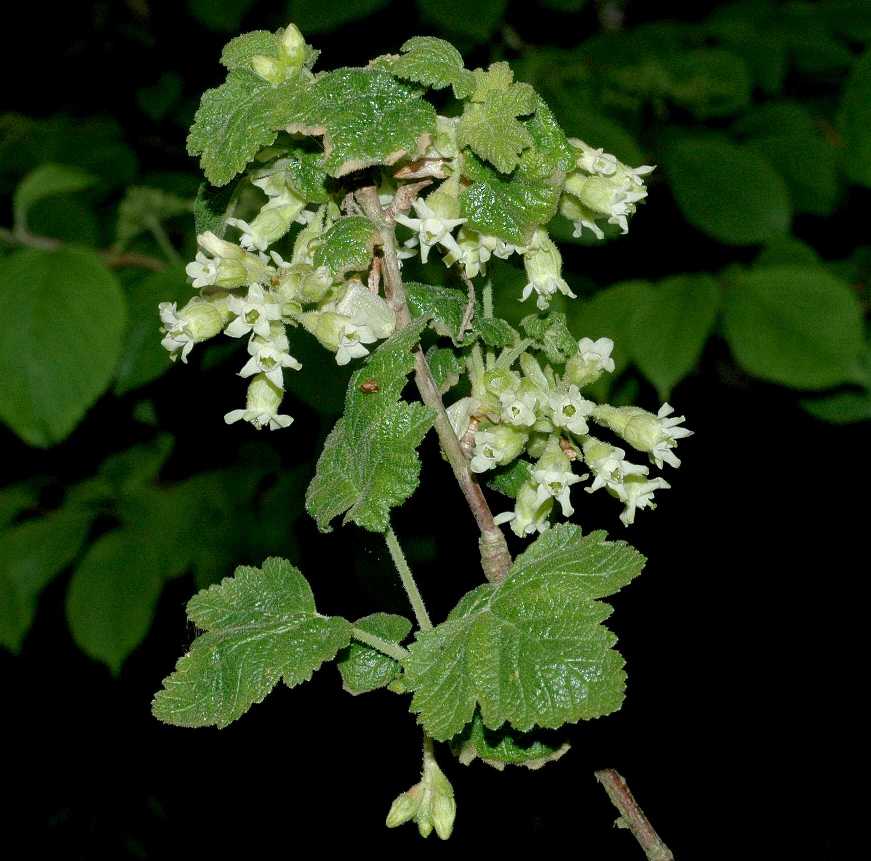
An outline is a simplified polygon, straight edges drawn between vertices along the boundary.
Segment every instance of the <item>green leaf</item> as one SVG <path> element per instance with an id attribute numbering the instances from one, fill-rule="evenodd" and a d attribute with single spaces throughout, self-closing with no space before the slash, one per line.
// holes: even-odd
<path id="1" fill-rule="evenodd" d="M 161 222 L 177 216 L 190 213 L 192 209 L 191 202 L 160 189 L 137 186 L 128 189 L 119 206 L 116 236 L 118 243 L 123 246 L 140 234 L 148 231 Z"/>
<path id="2" fill-rule="evenodd" d="M 199 187 L 193 206 L 196 233 L 200 234 L 209 231 L 215 233 L 219 238 L 223 238 L 226 228 L 227 218 L 232 217 L 237 193 L 239 189 L 239 182 L 233 183 L 219 187 L 213 186 L 206 182 L 202 182 Z"/>
<path id="3" fill-rule="evenodd" d="M 68 507 L 0 531 L 0 645 L 17 653 L 34 619 L 39 593 L 74 560 L 84 543 L 91 521 L 91 515 L 84 510 Z"/>
<path id="4" fill-rule="evenodd" d="M 839 128 L 845 144 L 843 159 L 844 170 L 852 181 L 871 187 L 871 49 L 869 49 L 853 67 L 844 89 L 838 116 Z"/>
<path id="5" fill-rule="evenodd" d="M 788 102 L 774 102 L 763 106 L 742 118 L 735 126 L 736 133 L 747 135 L 747 143 L 770 161 L 783 176 L 788 186 L 793 207 L 796 211 L 820 215 L 830 214 L 835 206 L 839 192 L 836 150 L 822 135 L 814 118 L 802 105 Z"/>
<path id="6" fill-rule="evenodd" d="M 474 71 L 475 89 L 465 107 L 457 129 L 459 147 L 469 147 L 481 158 L 492 163 L 501 173 L 508 173 L 518 165 L 520 152 L 533 145 L 533 140 L 525 125 L 517 119 L 532 113 L 536 110 L 538 100 L 532 86 L 522 83 L 513 83 L 513 73 L 507 63 L 501 62 L 492 65 L 486 73 L 480 69 Z"/>
<path id="7" fill-rule="evenodd" d="M 255 0 L 223 0 L 219 4 L 209 0 L 188 0 L 188 7 L 192 15 L 210 30 L 225 32 L 231 32 L 239 29 L 243 18 L 253 4 Z"/>
<path id="8" fill-rule="evenodd" d="M 451 745 L 462 764 L 468 765 L 476 758 L 500 771 L 504 770 L 506 765 L 519 765 L 535 771 L 550 762 L 558 760 L 569 750 L 570 745 L 552 738 L 540 732 L 535 734 L 521 733 L 504 727 L 498 730 L 490 730 L 485 727 L 479 713 L 476 713 L 472 721 L 459 737 L 452 740 Z"/>
<path id="9" fill-rule="evenodd" d="M 431 347 L 426 354 L 427 362 L 439 392 L 443 395 L 459 382 L 460 376 L 465 372 L 466 366 L 464 361 L 452 348 Z"/>
<path id="10" fill-rule="evenodd" d="M 646 303 L 646 298 L 652 287 L 648 281 L 625 281 L 598 292 L 588 299 L 571 303 L 568 308 L 571 331 L 582 337 L 590 337 L 593 341 L 604 336 L 612 339 L 615 345 L 612 355 L 615 365 L 614 376 L 619 375 L 629 363 L 631 356 L 630 346 L 633 334 L 633 319 L 637 309 Z"/>
<path id="11" fill-rule="evenodd" d="M 863 342 L 861 306 L 847 284 L 822 269 L 785 265 L 760 268 L 738 275 L 726 295 L 725 316 L 725 334 L 737 362 L 747 372 L 762 379 L 801 389 L 821 389 L 856 379 Z"/>
<path id="12" fill-rule="evenodd" d="M 65 439 L 109 383 L 119 357 L 125 320 L 124 298 L 116 278 L 94 253 L 81 250 L 62 250 L 54 252 L 21 250 L 0 261 L 0 318 L 14 322 L 0 341 L 0 376 L 5 381 L 0 390 L 0 418 L 29 445 L 47 447 Z"/>
<path id="13" fill-rule="evenodd" d="M 246 712 L 253 704 L 261 702 L 281 677 L 290 688 L 310 679 L 314 671 L 350 643 L 351 625 L 346 620 L 318 614 L 311 590 L 301 572 L 284 559 L 268 558 L 259 569 L 246 566 L 237 568 L 234 576 L 195 595 L 187 605 L 189 621 L 206 632 L 197 637 L 188 653 L 179 660 L 174 673 L 164 680 L 163 689 L 156 694 L 152 704 L 153 715 L 166 723 L 189 727 L 213 725 L 223 728 Z"/>
<path id="14" fill-rule="evenodd" d="M 679 275 L 664 280 L 643 294 L 645 299 L 638 305 L 632 320 L 631 348 L 636 365 L 647 378 L 656 386 L 660 399 L 666 400 L 677 383 L 690 373 L 699 361 L 704 345 L 714 326 L 720 303 L 720 291 L 716 281 L 708 275 Z"/>
<path id="15" fill-rule="evenodd" d="M 752 83 L 747 66 L 743 60 L 730 51 L 713 48 L 704 48 L 686 52 L 680 52 L 672 57 L 668 67 L 672 77 L 669 90 L 670 97 L 677 104 L 685 107 L 697 118 L 701 120 L 735 114 L 750 102 Z"/>
<path id="16" fill-rule="evenodd" d="M 435 132 L 436 116 L 434 108 L 420 97 L 417 89 L 398 81 L 388 73 L 375 69 L 343 68 L 321 75 L 311 85 L 295 90 L 284 107 L 287 113 L 282 122 L 290 132 L 323 136 L 324 154 L 323 166 L 329 175 L 336 178 L 375 164 L 392 164 L 404 155 L 417 152 L 424 136 Z"/>
<path id="17" fill-rule="evenodd" d="M 468 328 L 461 337 L 459 331 L 468 307 L 469 299 L 467 292 L 458 289 L 406 281 L 405 287 L 408 306 L 414 318 L 428 318 L 430 324 L 435 331 L 444 337 L 450 337 L 456 346 L 467 346 L 479 338 L 488 346 L 501 347 L 513 344 L 517 333 L 509 324 L 499 319 L 484 319 L 482 303 L 476 301 L 473 315 Z"/>
<path id="18" fill-rule="evenodd" d="M 117 369 L 117 375 L 114 390 L 116 394 L 123 394 L 147 384 L 167 372 L 172 366 L 166 351 L 161 345 L 160 322 L 158 311 L 158 304 L 165 301 L 177 303 L 180 308 L 192 297 L 193 291 L 182 268 L 171 268 L 162 272 L 154 273 L 130 285 L 127 291 L 128 323 L 124 339 L 124 347 Z"/>
<path id="19" fill-rule="evenodd" d="M 754 261 L 755 267 L 768 266 L 784 264 L 798 264 L 812 266 L 821 266 L 822 262 L 817 252 L 811 246 L 792 236 L 785 236 L 773 240 L 766 245 Z"/>
<path id="20" fill-rule="evenodd" d="M 488 487 L 511 498 L 516 498 L 523 484 L 532 479 L 532 464 L 525 460 L 518 458 L 509 465 L 496 470 L 487 482 Z"/>
<path id="21" fill-rule="evenodd" d="M 3 486 L 0 490 L 0 529 L 7 527 L 23 512 L 36 506 L 40 499 L 41 481 L 31 479 Z"/>
<path id="22" fill-rule="evenodd" d="M 389 0 L 355 0 L 351 2 L 344 0 L 291 0 L 289 7 L 289 18 L 305 33 L 326 33 L 337 29 L 351 22 L 365 18 L 388 5 Z"/>
<path id="23" fill-rule="evenodd" d="M 163 581 L 159 554 L 152 541 L 123 528 L 105 534 L 92 544 L 74 572 L 67 596 L 67 620 L 74 639 L 84 653 L 104 663 L 116 675 L 127 656 L 141 643 L 150 627 Z"/>
<path id="24" fill-rule="evenodd" d="M 456 607 L 446 621 L 430 631 L 419 632 L 404 663 L 406 683 L 414 693 L 411 707 L 428 733 L 440 741 L 458 734 L 472 719 L 478 705 L 485 727 L 496 730 L 507 721 L 515 730 L 526 731 L 537 725 L 550 728 L 611 713 L 622 705 L 625 683 L 622 657 L 612 648 L 617 638 L 601 624 L 611 614 L 611 608 L 595 599 L 614 593 L 640 573 L 645 559 L 623 542 L 608 542 L 601 531 L 583 537 L 577 525 L 561 524 L 547 531 L 515 561 L 505 580 L 499 586 L 485 585 L 470 592 Z"/>
<path id="25" fill-rule="evenodd" d="M 155 122 L 159 122 L 165 119 L 170 112 L 179 102 L 182 96 L 183 84 L 181 76 L 174 72 L 164 72 L 154 84 L 150 86 L 140 87 L 136 92 L 136 98 L 138 106 L 148 118 Z"/>
<path id="26" fill-rule="evenodd" d="M 686 138 L 666 148 L 664 162 L 677 203 L 688 222 L 721 242 L 738 245 L 765 242 L 788 231 L 791 215 L 789 192 L 782 178 L 765 158 L 749 147 L 736 145 L 720 139 L 692 139 Z"/>
<path id="27" fill-rule="evenodd" d="M 336 662 L 342 677 L 344 689 L 354 695 L 367 692 L 387 686 L 401 671 L 401 665 L 394 659 L 362 643 L 354 642 L 340 652 Z M 354 626 L 390 642 L 399 644 L 407 637 L 413 626 L 409 620 L 399 615 L 383 613 L 376 613 L 357 620 Z"/>
<path id="28" fill-rule="evenodd" d="M 469 95 L 474 85 L 474 78 L 471 72 L 465 69 L 463 58 L 457 49 L 447 41 L 433 37 L 412 37 L 401 46 L 402 56 L 386 56 L 375 61 L 377 67 L 385 69 L 395 76 L 437 89 L 452 86 L 455 98 L 464 98 Z"/>
<path id="29" fill-rule="evenodd" d="M 524 124 L 533 142 L 532 146 L 524 151 L 517 168 L 508 177 L 498 173 L 469 153 L 463 158 L 463 173 L 472 183 L 460 196 L 462 213 L 468 220 L 467 226 L 483 233 L 495 235 L 517 245 L 524 245 L 529 239 L 536 226 L 547 223 L 555 215 L 566 172 L 570 169 L 574 156 L 565 136 L 547 106 L 540 99 L 535 115 Z"/>
<path id="30" fill-rule="evenodd" d="M 187 140 L 188 154 L 200 156 L 200 164 L 211 185 L 223 186 L 244 169 L 259 150 L 273 143 L 279 130 L 290 122 L 293 112 L 294 97 L 301 91 L 301 84 L 296 79 L 277 85 L 272 84 L 247 69 L 235 69 L 229 73 L 224 84 L 204 93 Z"/>
<path id="31" fill-rule="evenodd" d="M 14 193 L 13 208 L 15 224 L 22 228 L 27 229 L 27 216 L 30 209 L 37 202 L 48 197 L 71 194 L 93 187 L 97 182 L 97 178 L 91 174 L 78 168 L 63 164 L 45 163 L 36 168 L 21 180 Z"/>
<path id="32" fill-rule="evenodd" d="M 155 479 L 172 451 L 174 440 L 170 434 L 161 433 L 146 442 L 131 447 L 111 455 L 100 465 L 99 474 L 106 479 L 117 493 L 125 493 L 147 484 Z"/>
<path id="33" fill-rule="evenodd" d="M 301 149 L 293 149 L 286 158 L 282 158 L 277 163 L 284 171 L 287 185 L 297 194 L 309 203 L 327 203 L 332 199 L 326 186 L 327 175 L 322 166 L 322 159 L 320 154 L 307 152 Z"/>
<path id="34" fill-rule="evenodd" d="M 324 265 L 336 276 L 344 275 L 347 271 L 360 271 L 367 270 L 371 263 L 374 245 L 377 237 L 377 230 L 368 218 L 361 216 L 350 216 L 340 219 L 323 234 L 313 257 L 313 262 L 316 269 Z"/>
<path id="35" fill-rule="evenodd" d="M 802 408 L 816 418 L 836 425 L 849 424 L 865 421 L 871 421 L 871 390 L 850 390 L 814 398 L 802 399 L 801 404 Z"/>
<path id="36" fill-rule="evenodd" d="M 417 0 L 417 4 L 424 18 L 446 32 L 464 36 L 475 41 L 484 41 L 497 29 L 504 15 L 507 0 L 476 0 L 473 11 L 465 0 Z"/>
<path id="37" fill-rule="evenodd" d="M 263 30 L 244 33 L 231 39 L 224 47 L 219 61 L 229 72 L 238 69 L 250 69 L 252 58 L 259 55 L 274 58 L 280 57 L 280 39 L 276 33 Z"/>
<path id="38" fill-rule="evenodd" d="M 307 491 L 306 507 L 322 531 L 329 531 L 331 520 L 345 512 L 343 523 L 351 521 L 371 531 L 385 532 L 389 525 L 389 510 L 409 498 L 418 485 L 420 462 L 416 449 L 434 421 L 433 411 L 419 403 L 407 403 L 401 400 L 401 393 L 414 366 L 412 351 L 426 322 L 422 320 L 407 327 L 383 343 L 351 378 L 347 391 L 344 416 L 337 422 L 327 439 L 317 465 L 316 474 Z M 380 388 L 375 392 L 362 391 L 361 384 L 373 379 Z"/>
<path id="39" fill-rule="evenodd" d="M 560 364 L 565 362 L 578 351 L 578 344 L 567 327 L 565 314 L 561 312 L 552 312 L 546 315 L 533 314 L 526 317 L 521 321 L 521 327 L 533 341 L 533 348 L 543 351 L 551 363 Z"/>

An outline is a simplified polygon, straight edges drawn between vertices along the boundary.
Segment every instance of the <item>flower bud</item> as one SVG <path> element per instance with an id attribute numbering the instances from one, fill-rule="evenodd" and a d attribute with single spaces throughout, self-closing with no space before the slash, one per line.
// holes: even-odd
<path id="1" fill-rule="evenodd" d="M 301 32 L 295 24 L 289 23 L 281 35 L 281 45 L 282 51 L 287 62 L 291 65 L 299 68 L 303 65 L 305 58 L 305 51 L 306 45 L 305 40 Z"/>
<path id="2" fill-rule="evenodd" d="M 597 406 L 592 413 L 594 419 L 609 428 L 638 450 L 648 453 L 652 462 L 660 468 L 664 461 L 675 467 L 680 466 L 680 461 L 671 450 L 676 447 L 678 439 L 691 435 L 692 431 L 678 426 L 685 420 L 683 416 L 669 418 L 674 409 L 666 402 L 655 415 L 636 406 L 616 407 L 608 405 Z"/>
<path id="3" fill-rule="evenodd" d="M 251 64 L 256 74 L 267 81 L 274 84 L 282 83 L 285 79 L 285 68 L 283 64 L 272 58 L 262 55 L 255 55 L 251 57 Z"/>
<path id="4" fill-rule="evenodd" d="M 420 807 L 423 794 L 419 783 L 408 791 L 402 793 L 393 801 L 386 820 L 386 827 L 395 828 L 413 819 L 417 814 Z"/>

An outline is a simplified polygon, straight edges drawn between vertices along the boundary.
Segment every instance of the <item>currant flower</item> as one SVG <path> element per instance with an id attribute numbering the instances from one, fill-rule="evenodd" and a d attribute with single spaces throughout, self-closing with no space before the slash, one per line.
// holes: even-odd
<path id="1" fill-rule="evenodd" d="M 473 455 L 470 465 L 472 472 L 483 473 L 499 465 L 505 465 L 514 460 L 524 450 L 528 437 L 527 433 L 505 425 L 495 425 L 475 432 Z"/>
<path id="2" fill-rule="evenodd" d="M 589 429 L 586 419 L 593 411 L 595 407 L 594 403 L 582 397 L 577 385 L 572 384 L 567 387 L 562 385 L 554 392 L 550 394 L 548 398 L 552 421 L 555 427 L 564 428 L 574 434 L 580 435 L 586 434 Z"/>
<path id="3" fill-rule="evenodd" d="M 288 344 L 286 336 L 282 333 L 279 338 L 263 338 L 259 336 L 253 336 L 247 347 L 250 358 L 239 373 L 241 377 L 246 378 L 259 373 L 264 374 L 271 383 L 280 388 L 284 388 L 283 369 L 301 370 L 302 364 L 288 352 Z"/>
<path id="4" fill-rule="evenodd" d="M 249 383 L 246 400 L 246 408 L 234 410 L 226 414 L 224 418 L 227 424 L 231 424 L 243 419 L 259 430 L 267 426 L 271 430 L 288 427 L 294 420 L 291 416 L 277 413 L 284 395 L 283 389 L 273 384 L 265 374 L 258 374 Z"/>
<path id="5" fill-rule="evenodd" d="M 219 293 L 205 297 L 194 297 L 178 312 L 176 303 L 163 302 L 159 304 L 158 309 L 162 325 L 161 330 L 165 335 L 161 342 L 162 346 L 170 352 L 170 358 L 174 361 L 180 357 L 183 363 L 187 363 L 187 358 L 194 345 L 217 335 L 222 330 L 230 315 L 226 295 L 220 290 Z"/>
<path id="6" fill-rule="evenodd" d="M 565 517 L 571 516 L 574 512 L 569 496 L 571 486 L 587 478 L 573 473 L 571 461 L 560 446 L 558 438 L 551 437 L 545 450 L 532 473 L 533 478 L 537 483 L 536 493 L 538 503 L 541 504 L 551 497 L 559 503 Z"/>
<path id="7" fill-rule="evenodd" d="M 670 488 L 669 483 L 660 477 L 649 479 L 640 475 L 630 475 L 625 478 L 622 487 L 622 495 L 612 492 L 625 503 L 625 507 L 619 518 L 625 526 L 633 525 L 636 510 L 648 509 L 652 510 L 656 508 L 653 497 L 655 491 Z"/>
<path id="8" fill-rule="evenodd" d="M 202 250 L 196 254 L 195 260 L 187 264 L 186 273 L 193 281 L 193 286 L 198 289 L 210 286 L 215 286 L 228 289 L 240 287 L 253 282 L 268 282 L 275 270 L 258 257 L 247 252 L 238 245 L 219 239 L 211 230 L 197 236 L 197 242 Z M 207 253 L 213 255 L 208 258 Z"/>
<path id="9" fill-rule="evenodd" d="M 611 356 L 615 344 L 610 338 L 604 337 L 595 340 L 584 337 L 578 343 L 578 352 L 568 360 L 565 367 L 564 380 L 574 384 L 581 388 L 596 382 L 605 373 L 613 373 L 615 369 L 615 364 Z"/>
<path id="10" fill-rule="evenodd" d="M 405 243 L 407 249 L 419 245 L 422 262 L 426 262 L 431 248 L 435 245 L 439 245 L 458 258 L 462 256 L 462 251 L 451 231 L 466 222 L 466 218 L 445 218 L 438 215 L 423 199 L 416 199 L 412 204 L 417 217 L 411 218 L 402 214 L 396 214 L 395 220 L 399 223 L 416 232 L 417 236 Z"/>
<path id="11" fill-rule="evenodd" d="M 551 297 L 559 292 L 571 298 L 577 298 L 561 275 L 562 259 L 559 251 L 544 229 L 538 227 L 530 244 L 524 253 L 524 265 L 528 282 L 522 290 L 521 301 L 527 300 L 534 291 L 537 295 L 536 303 L 539 310 L 546 310 L 550 304 Z"/>
<path id="12" fill-rule="evenodd" d="M 343 293 L 333 309 L 338 313 L 350 318 L 355 325 L 364 327 L 370 331 L 376 339 L 385 339 L 395 332 L 396 322 L 396 314 L 392 307 L 381 297 L 371 291 L 358 280 L 349 280 L 346 285 Z M 328 306 L 324 306 L 324 310 L 331 310 Z"/>
<path id="13" fill-rule="evenodd" d="M 645 466 L 633 464 L 625 460 L 625 450 L 600 440 L 592 436 L 588 436 L 583 441 L 582 448 L 584 459 L 592 474 L 594 479 L 591 485 L 585 488 L 586 492 L 592 493 L 604 487 L 613 492 L 620 498 L 625 500 L 627 495 L 624 489 L 624 481 L 629 475 L 646 476 L 649 469 Z"/>
<path id="14" fill-rule="evenodd" d="M 434 829 L 441 840 L 447 840 L 451 835 L 456 814 L 456 804 L 452 786 L 431 755 L 425 755 L 423 772 L 421 781 L 397 797 L 392 804 L 386 820 L 386 826 L 391 829 L 412 820 L 417 824 L 419 833 L 426 839 Z"/>
<path id="15" fill-rule="evenodd" d="M 501 417 L 504 422 L 516 426 L 531 427 L 537 421 L 536 410 L 538 398 L 535 392 L 529 388 L 518 388 L 514 390 L 505 391 L 500 395 Z"/>
<path id="16" fill-rule="evenodd" d="M 522 485 L 516 498 L 514 511 L 500 513 L 493 520 L 498 525 L 508 522 L 514 534 L 521 538 L 537 532 L 542 533 L 550 527 L 550 522 L 549 518 L 554 504 L 554 498 L 549 495 L 543 502 L 539 500 L 538 487 L 535 481 L 529 480 Z"/>
<path id="17" fill-rule="evenodd" d="M 228 305 L 231 312 L 238 316 L 226 327 L 225 333 L 231 337 L 237 338 L 252 333 L 267 338 L 270 333 L 270 322 L 280 320 L 282 315 L 280 305 L 274 301 L 272 296 L 264 290 L 260 284 L 251 284 L 245 298 L 232 295 L 228 297 Z"/>
<path id="18" fill-rule="evenodd" d="M 684 416 L 672 417 L 674 409 L 666 402 L 655 415 L 638 407 L 631 406 L 618 408 L 608 405 L 597 406 L 592 413 L 593 418 L 613 431 L 639 451 L 647 452 L 651 462 L 661 469 L 663 461 L 676 468 L 682 463 L 673 452 L 678 440 L 692 435 L 692 431 L 679 425 L 686 420 Z"/>
<path id="19" fill-rule="evenodd" d="M 374 343 L 377 339 L 375 335 L 367 326 L 355 323 L 351 318 L 332 310 L 305 312 L 298 318 L 302 325 L 327 349 L 336 354 L 337 365 L 347 365 L 352 359 L 365 357 L 370 351 L 363 345 Z"/>

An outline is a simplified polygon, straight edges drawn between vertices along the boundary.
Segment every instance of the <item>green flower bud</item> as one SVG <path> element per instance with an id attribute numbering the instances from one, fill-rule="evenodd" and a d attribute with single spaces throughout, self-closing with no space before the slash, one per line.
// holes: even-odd
<path id="1" fill-rule="evenodd" d="M 284 57 L 289 64 L 298 68 L 302 66 L 305 60 L 306 50 L 306 45 L 305 40 L 301 32 L 295 24 L 289 23 L 287 27 L 281 34 L 281 46 Z"/>
<path id="2" fill-rule="evenodd" d="M 431 751 L 425 754 L 422 780 L 406 792 L 400 794 L 394 801 L 387 816 L 386 824 L 389 829 L 413 820 L 417 823 L 419 833 L 425 838 L 435 829 L 438 836 L 444 840 L 450 838 L 456 814 L 456 807 L 452 786 L 437 764 Z"/>
<path id="3" fill-rule="evenodd" d="M 386 827 L 395 828 L 413 819 L 417 814 L 420 807 L 423 794 L 420 784 L 417 784 L 408 791 L 402 793 L 393 801 L 386 820 Z"/>
<path id="4" fill-rule="evenodd" d="M 263 55 L 255 55 L 251 57 L 251 64 L 256 74 L 267 81 L 274 84 L 281 84 L 285 79 L 285 64 L 274 59 Z"/>
<path id="5" fill-rule="evenodd" d="M 519 385 L 520 381 L 519 377 L 513 372 L 506 368 L 500 368 L 498 367 L 484 372 L 483 379 L 484 387 L 491 393 L 498 396 L 505 392 L 515 389 Z"/>
<path id="6" fill-rule="evenodd" d="M 303 263 L 297 263 L 281 267 L 279 274 L 279 279 L 273 290 L 282 303 L 298 303 L 309 304 L 322 301 L 333 285 L 332 276 L 326 266 L 315 269 L 309 264 Z"/>
<path id="7" fill-rule="evenodd" d="M 549 381 L 542 370 L 540 364 L 530 353 L 524 352 L 519 358 L 520 365 L 523 372 L 530 382 L 537 388 L 543 392 L 547 392 L 550 387 Z"/>

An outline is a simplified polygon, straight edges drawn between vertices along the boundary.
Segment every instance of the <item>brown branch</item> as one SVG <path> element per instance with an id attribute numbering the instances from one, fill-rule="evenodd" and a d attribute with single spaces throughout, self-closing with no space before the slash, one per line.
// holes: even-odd
<path id="1" fill-rule="evenodd" d="M 125 253 L 112 249 L 96 251 L 109 268 L 142 268 L 157 272 L 164 271 L 169 265 L 161 259 L 142 254 L 130 252 Z M 68 243 L 52 237 L 38 236 L 22 230 L 11 231 L 5 228 L 0 228 L 0 240 L 16 245 L 48 251 L 54 251 L 66 247 Z"/>
<path id="2" fill-rule="evenodd" d="M 419 345 L 415 353 L 415 381 L 423 402 L 435 412 L 435 426 L 442 448 L 480 531 L 479 545 L 482 567 L 488 580 L 496 584 L 504 578 L 511 564 L 511 559 L 503 533 L 495 523 L 488 503 L 477 481 L 470 471 L 467 458 L 453 429 L 422 349 Z M 407 305 L 396 250 L 394 226 L 386 221 L 375 187 L 368 187 L 357 191 L 357 199 L 366 215 L 375 223 L 380 235 L 383 255 L 382 268 L 386 297 L 397 314 L 397 328 L 401 329 L 411 323 L 411 315 Z"/>
<path id="3" fill-rule="evenodd" d="M 604 788 L 613 804 L 621 814 L 616 822 L 617 826 L 629 829 L 644 852 L 648 861 L 674 861 L 674 855 L 661 839 L 633 796 L 623 777 L 614 768 L 595 771 L 595 777 Z"/>

